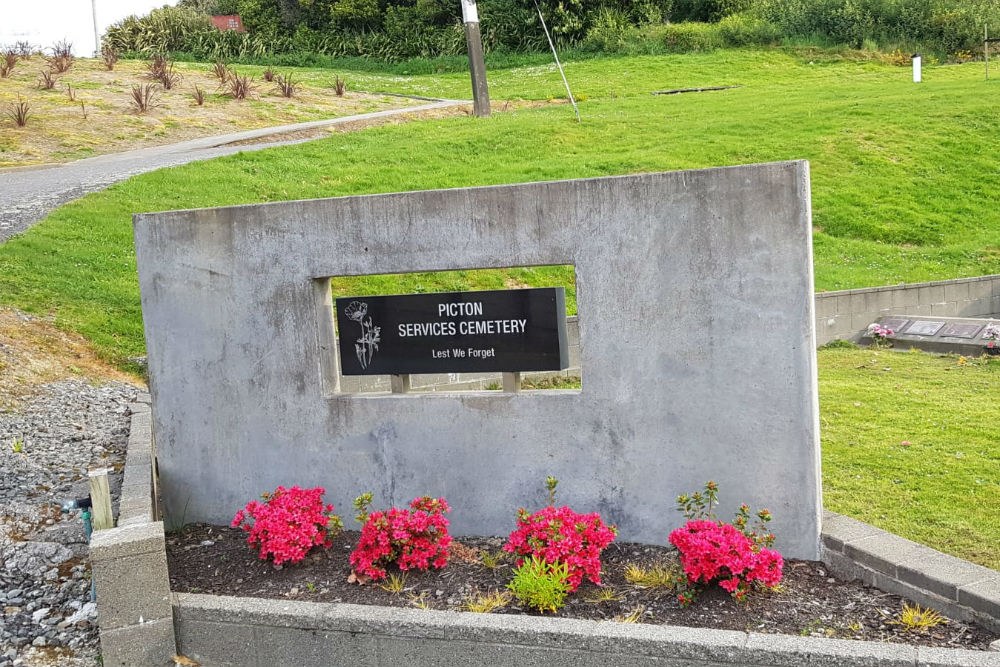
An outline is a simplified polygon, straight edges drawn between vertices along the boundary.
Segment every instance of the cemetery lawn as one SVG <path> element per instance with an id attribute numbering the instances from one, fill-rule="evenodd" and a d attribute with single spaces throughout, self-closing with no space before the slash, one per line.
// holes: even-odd
<path id="1" fill-rule="evenodd" d="M 1000 380 L 1000 358 L 969 359 L 912 352 L 834 349 L 822 349 L 818 352 L 824 500 L 826 508 L 861 520 L 907 538 L 994 569 L 1000 569 L 1000 516 L 996 510 L 1000 494 L 1000 412 L 996 395 Z"/>

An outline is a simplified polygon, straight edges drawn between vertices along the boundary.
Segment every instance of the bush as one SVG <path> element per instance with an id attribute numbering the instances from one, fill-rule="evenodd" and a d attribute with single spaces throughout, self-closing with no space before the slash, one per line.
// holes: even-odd
<path id="1" fill-rule="evenodd" d="M 725 46 L 718 25 L 703 23 L 680 23 L 666 26 L 662 38 L 668 50 L 674 52 L 710 51 Z"/>
<path id="2" fill-rule="evenodd" d="M 444 498 L 433 499 L 428 496 L 416 498 L 410 503 L 410 509 L 392 508 L 386 512 L 380 511 L 368 515 L 367 510 L 372 497 L 369 493 L 355 500 L 355 506 L 359 511 L 358 519 L 363 523 L 359 545 L 350 555 L 349 559 L 356 576 L 377 580 L 386 577 L 386 566 L 394 562 L 401 570 L 441 568 L 447 564 L 451 539 L 448 530 L 449 522 L 444 516 L 450 509 Z"/>
<path id="3" fill-rule="evenodd" d="M 747 46 L 765 46 L 778 42 L 781 35 L 776 25 L 759 18 L 742 14 L 727 16 L 719 22 L 719 34 L 727 45 L 740 47 Z"/>
<path id="4" fill-rule="evenodd" d="M 333 513 L 334 507 L 322 503 L 323 488 L 304 489 L 294 486 L 288 489 L 280 485 L 272 494 L 262 494 L 263 502 L 251 501 L 234 516 L 231 526 L 241 528 L 248 533 L 247 542 L 251 547 L 258 550 L 262 559 L 272 557 L 276 566 L 288 561 L 294 563 L 301 561 L 314 546 L 330 547 L 332 538 L 342 529 L 341 519 Z"/>
<path id="5" fill-rule="evenodd" d="M 154 10 L 144 17 L 130 16 L 108 27 L 102 42 L 118 52 L 163 53 L 184 50 L 196 35 L 212 33 L 223 34 L 213 27 L 207 15 L 203 13 L 189 8 L 165 6 Z"/>
<path id="6" fill-rule="evenodd" d="M 549 562 L 538 556 L 532 556 L 516 569 L 512 581 L 506 586 L 524 605 L 536 608 L 539 612 L 550 611 L 555 612 L 563 606 L 566 595 L 571 591 L 567 563 Z"/>
<path id="7" fill-rule="evenodd" d="M 767 548 L 773 544 L 774 536 L 765 530 L 766 523 L 772 518 L 766 509 L 757 513 L 759 533 L 748 526 L 750 509 L 747 505 L 741 505 L 732 524 L 719 521 L 711 510 L 717 499 L 718 486 L 712 481 L 706 483 L 704 493 L 678 496 L 678 509 L 690 520 L 683 526 L 671 532 L 669 540 L 679 551 L 681 563 L 689 586 L 706 585 L 716 582 L 736 599 L 741 600 L 755 581 L 770 586 L 777 585 L 782 579 L 783 558 L 778 552 Z M 690 589 L 677 594 L 682 607 L 691 604 L 696 594 Z"/>

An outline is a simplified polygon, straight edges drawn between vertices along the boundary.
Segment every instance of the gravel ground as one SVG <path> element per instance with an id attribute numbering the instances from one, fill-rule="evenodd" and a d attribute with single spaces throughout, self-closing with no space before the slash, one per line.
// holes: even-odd
<path id="1" fill-rule="evenodd" d="M 78 512 L 65 515 L 58 509 L 63 501 L 88 495 L 87 470 L 92 467 L 122 467 L 128 432 L 128 403 L 135 400 L 137 388 L 117 381 L 98 385 L 74 379 L 40 385 L 14 408 L 0 411 L 0 606 L 0 667 L 53 665 L 60 667 L 93 666 L 98 660 L 97 610 L 90 600 L 90 576 L 83 525 Z M 120 473 L 111 474 L 113 499 L 120 485 Z"/>

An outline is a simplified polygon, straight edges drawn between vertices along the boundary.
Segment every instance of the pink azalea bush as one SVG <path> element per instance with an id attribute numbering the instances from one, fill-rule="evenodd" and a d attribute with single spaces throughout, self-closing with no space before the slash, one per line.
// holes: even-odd
<path id="1" fill-rule="evenodd" d="M 293 563 L 301 561 L 314 546 L 321 545 L 325 548 L 331 547 L 333 537 L 339 532 L 342 526 L 340 518 L 333 513 L 333 505 L 324 505 L 321 498 L 326 491 L 321 487 L 306 490 L 294 485 L 289 490 L 280 485 L 272 494 L 262 494 L 262 501 L 251 501 L 233 517 L 231 528 L 239 527 L 248 533 L 246 542 L 253 548 L 258 549 L 262 560 L 272 556 L 275 566 L 287 561 Z"/>
<path id="2" fill-rule="evenodd" d="M 363 523 L 359 544 L 348 558 L 356 574 L 375 580 L 385 578 L 387 564 L 395 562 L 401 570 L 441 568 L 447 564 L 449 554 L 448 549 L 452 539 L 448 532 L 449 520 L 443 515 L 451 510 L 444 498 L 433 499 L 426 496 L 413 499 L 409 509 L 394 508 L 367 514 L 366 503 L 360 499 L 355 503 L 361 511 L 359 518 Z"/>
<path id="3" fill-rule="evenodd" d="M 718 485 L 711 481 L 706 483 L 704 493 L 678 496 L 678 508 L 689 521 L 671 533 L 668 540 L 679 550 L 681 564 L 689 586 L 716 582 L 736 599 L 742 600 L 754 582 L 767 586 L 777 585 L 781 581 L 784 562 L 780 553 L 769 548 L 774 542 L 774 535 L 764 530 L 771 517 L 770 512 L 764 509 L 757 513 L 756 531 L 749 527 L 750 507 L 745 504 L 741 505 L 732 524 L 718 520 L 712 510 L 717 501 Z M 694 592 L 689 589 L 678 594 L 678 600 L 684 607 L 694 601 Z"/>
<path id="4" fill-rule="evenodd" d="M 566 506 L 558 508 L 550 506 L 530 515 L 524 508 L 518 511 L 517 528 L 510 534 L 508 542 L 502 547 L 506 551 L 524 556 L 535 555 L 551 564 L 560 563 L 568 566 L 569 592 L 575 591 L 585 576 L 596 585 L 601 585 L 601 552 L 615 539 L 616 526 L 606 526 L 598 514 L 579 514 Z M 519 568 L 524 561 L 522 557 L 517 563 Z"/>

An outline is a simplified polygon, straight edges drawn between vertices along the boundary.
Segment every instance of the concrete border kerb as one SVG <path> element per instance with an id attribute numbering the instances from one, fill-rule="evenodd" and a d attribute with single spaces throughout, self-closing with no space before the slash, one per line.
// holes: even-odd
<path id="1" fill-rule="evenodd" d="M 135 513 L 121 513 L 118 528 L 95 533 L 91 551 L 98 594 L 103 664 L 124 667 L 170 666 L 178 652 L 208 667 L 326 666 L 334 655 L 339 664 L 569 665 L 576 667 L 605 664 L 691 666 L 755 665 L 771 667 L 825 666 L 894 667 L 1000 667 L 1000 652 L 928 648 L 894 644 L 666 626 L 422 610 L 175 593 L 169 592 L 164 533 L 155 505 L 155 448 L 149 434 L 148 399 L 132 407 L 132 425 L 123 500 L 131 496 Z M 825 511 L 822 531 L 823 560 L 834 573 L 903 595 L 962 620 L 974 620 L 1000 633 L 1000 573 L 953 557 L 844 516 Z"/>

